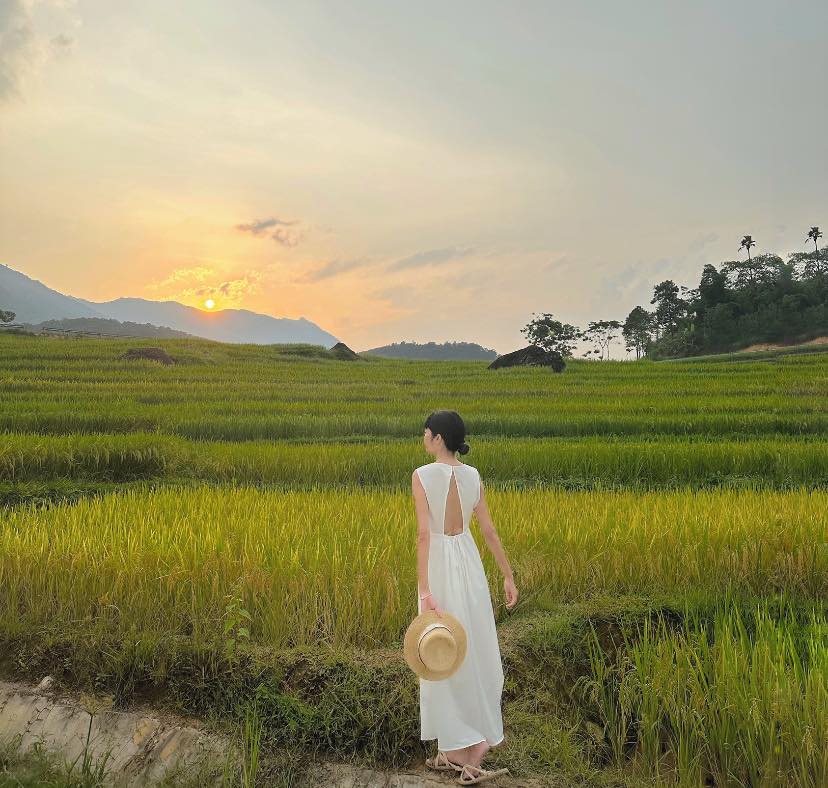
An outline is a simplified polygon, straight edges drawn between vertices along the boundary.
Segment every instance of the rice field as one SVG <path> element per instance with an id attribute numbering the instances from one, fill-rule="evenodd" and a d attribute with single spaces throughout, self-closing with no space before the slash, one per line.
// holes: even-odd
<path id="1" fill-rule="evenodd" d="M 0 625 L 7 632 L 45 626 L 84 629 L 88 636 L 134 633 L 152 639 L 189 637 L 197 645 L 220 643 L 227 594 L 239 593 L 252 616 L 250 634 L 254 642 L 275 647 L 321 644 L 356 646 L 366 637 L 379 647 L 398 642 L 417 607 L 410 579 L 416 573 L 411 495 L 378 491 L 275 491 L 241 488 L 204 487 L 190 491 L 127 492 L 42 511 L 24 506 L 4 514 L 0 534 Z M 649 492 L 492 491 L 489 504 L 503 542 L 508 545 L 526 607 L 552 610 L 556 603 L 605 595 L 694 593 L 713 599 L 727 593 L 747 595 L 778 594 L 820 600 L 828 597 L 828 492 Z M 497 567 L 476 533 L 495 602 L 503 602 Z"/>
<path id="2" fill-rule="evenodd" d="M 377 358 L 346 362 L 287 354 L 275 346 L 232 346 L 204 341 L 89 340 L 0 336 L 0 430 L 46 434 L 158 432 L 198 440 L 229 441 L 276 440 L 312 441 L 408 439 L 421 433 L 421 424 L 430 409 L 447 406 L 463 414 L 470 437 L 532 437 L 623 436 L 646 438 L 656 435 L 731 437 L 790 435 L 820 437 L 827 432 L 828 353 L 790 355 L 730 363 L 591 362 L 573 359 L 563 375 L 533 368 L 488 370 L 484 362 L 395 361 Z M 166 367 L 151 361 L 126 361 L 118 358 L 127 348 L 153 344 L 162 346 L 182 363 Z"/>
<path id="3" fill-rule="evenodd" d="M 522 596 L 515 611 L 504 609 L 501 577 L 475 523 L 472 527 L 489 579 L 508 668 L 504 715 L 517 755 L 497 754 L 513 771 L 612 774 L 609 784 L 820 786 L 828 785 L 828 398 L 828 353 L 764 354 L 752 361 L 572 362 L 561 376 L 542 369 L 487 370 L 485 362 L 341 361 L 285 347 L 234 346 L 204 341 L 69 340 L 0 336 L 0 505 L 0 670 L 37 664 L 117 688 L 148 682 L 206 712 L 205 690 L 217 709 L 264 677 L 279 674 L 288 649 L 356 654 L 367 645 L 391 667 L 416 607 L 416 527 L 410 489 L 411 469 L 430 460 L 420 445 L 423 418 L 434 408 L 456 408 L 466 421 L 472 453 L 463 458 L 480 470 L 490 507 Z M 274 741 L 302 735 L 302 747 L 316 746 L 308 708 L 332 716 L 358 700 L 326 706 L 317 688 L 331 677 L 328 668 L 309 676 L 306 694 L 280 683 L 269 721 Z M 417 752 L 416 706 L 396 700 L 363 738 L 374 758 Z M 168 367 L 118 359 L 126 347 L 160 345 L 183 363 Z M 411 677 L 403 671 L 373 688 L 385 698 L 409 697 Z M 77 496 L 27 504 L 28 489 L 80 489 Z M 354 750 L 344 716 L 339 740 L 325 722 L 324 748 Z M 638 603 L 666 613 L 658 624 L 632 623 Z M 227 655 L 228 636 L 259 660 L 246 667 Z M 535 730 L 548 730 L 553 719 L 558 744 L 541 746 Z"/>

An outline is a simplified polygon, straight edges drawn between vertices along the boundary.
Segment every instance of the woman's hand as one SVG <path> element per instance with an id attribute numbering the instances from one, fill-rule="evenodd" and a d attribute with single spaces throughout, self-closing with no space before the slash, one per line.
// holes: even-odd
<path id="1" fill-rule="evenodd" d="M 510 609 L 516 604 L 518 597 L 518 591 L 512 579 L 508 578 L 504 578 L 504 589 L 506 596 L 506 607 Z"/>
<path id="2" fill-rule="evenodd" d="M 438 606 L 434 599 L 433 595 L 430 594 L 421 600 L 421 612 L 432 610 L 436 611 L 438 616 L 441 616 L 442 611 Z"/>

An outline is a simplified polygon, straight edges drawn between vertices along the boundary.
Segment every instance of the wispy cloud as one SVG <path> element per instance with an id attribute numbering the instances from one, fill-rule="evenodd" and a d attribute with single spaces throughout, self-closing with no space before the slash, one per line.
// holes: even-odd
<path id="1" fill-rule="evenodd" d="M 475 248 L 460 248 L 453 247 L 449 248 L 437 249 L 420 252 L 397 260 L 387 266 L 385 270 L 394 271 L 420 267 L 428 265 L 442 264 L 457 259 L 471 255 L 475 252 Z"/>
<path id="2" fill-rule="evenodd" d="M 369 262 L 368 258 L 358 258 L 341 260 L 339 259 L 331 260 L 320 267 L 307 272 L 301 281 L 310 282 L 314 282 L 329 278 L 338 274 L 364 266 Z"/>
<path id="3" fill-rule="evenodd" d="M 710 232 L 696 238 L 689 244 L 688 249 L 690 253 L 697 254 L 702 253 L 706 247 L 719 241 L 720 235 L 715 232 Z"/>
<path id="4" fill-rule="evenodd" d="M 148 286 L 152 289 L 159 290 L 167 289 L 183 282 L 203 282 L 216 275 L 215 270 L 209 267 L 202 266 L 175 268 L 166 278 L 159 282 L 153 282 Z"/>
<path id="5" fill-rule="evenodd" d="M 51 56 L 70 53 L 74 38 L 62 32 L 49 38 L 36 29 L 33 12 L 36 3 L 26 0 L 0 0 L 0 101 L 8 101 L 22 98 L 27 81 L 34 77 Z M 53 16 L 53 24 L 70 27 L 77 27 L 81 21 L 74 15 L 73 2 L 52 0 L 51 2 L 41 2 Z"/>
<path id="6" fill-rule="evenodd" d="M 301 222 L 297 220 L 286 220 L 274 217 L 235 225 L 236 229 L 259 237 L 269 234 L 270 238 L 283 246 L 290 247 L 296 246 L 303 236 L 300 228 Z"/>

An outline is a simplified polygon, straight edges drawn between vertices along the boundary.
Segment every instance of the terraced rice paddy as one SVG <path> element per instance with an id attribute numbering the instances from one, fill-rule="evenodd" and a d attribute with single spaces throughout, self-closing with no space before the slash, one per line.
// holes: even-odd
<path id="1" fill-rule="evenodd" d="M 828 408 L 828 354 L 765 355 L 752 361 L 572 362 L 561 376 L 542 369 L 486 370 L 486 364 L 374 360 L 339 362 L 301 348 L 255 347 L 182 340 L 154 341 L 183 362 L 169 367 L 117 358 L 134 340 L 70 340 L 0 336 L 0 528 L 0 638 L 5 673 L 59 672 L 66 682 L 109 688 L 123 702 L 146 690 L 194 713 L 232 719 L 242 697 L 261 697 L 270 744 L 400 765 L 421 754 L 414 682 L 399 656 L 400 639 L 416 610 L 415 523 L 410 492 L 411 470 L 430 459 L 421 449 L 422 420 L 434 408 L 449 407 L 463 414 L 472 451 L 464 459 L 480 469 L 494 520 L 522 595 L 517 609 L 506 611 L 497 566 L 473 524 L 490 580 L 507 676 L 503 707 L 509 746 L 492 751 L 492 762 L 522 773 L 600 784 L 828 785 Z"/>

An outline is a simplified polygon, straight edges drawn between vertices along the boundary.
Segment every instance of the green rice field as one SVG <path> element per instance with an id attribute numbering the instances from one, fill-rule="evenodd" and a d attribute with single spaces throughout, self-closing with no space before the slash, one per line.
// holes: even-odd
<path id="1" fill-rule="evenodd" d="M 431 410 L 450 407 L 464 416 L 471 450 L 463 459 L 479 468 L 496 528 L 512 565 L 521 600 L 513 610 L 505 609 L 502 579 L 475 521 L 471 526 L 489 577 L 503 655 L 505 746 L 492 749 L 486 763 L 554 785 L 826 786 L 828 777 L 828 353 L 763 353 L 755 358 L 670 362 L 570 362 L 562 375 L 538 368 L 487 370 L 485 362 L 337 361 L 319 347 L 230 345 L 198 340 L 104 340 L 0 335 L 0 669 L 4 677 L 38 679 L 48 671 L 66 685 L 114 694 L 121 705 L 144 699 L 227 725 L 239 719 L 254 696 L 262 715 L 266 753 L 292 748 L 303 757 L 346 759 L 389 768 L 409 768 L 430 751 L 419 739 L 416 679 L 401 659 L 402 636 L 416 612 L 416 524 L 409 483 L 413 468 L 430 460 L 421 445 L 422 423 Z M 162 346 L 179 364 L 120 360 L 127 347 Z"/>

